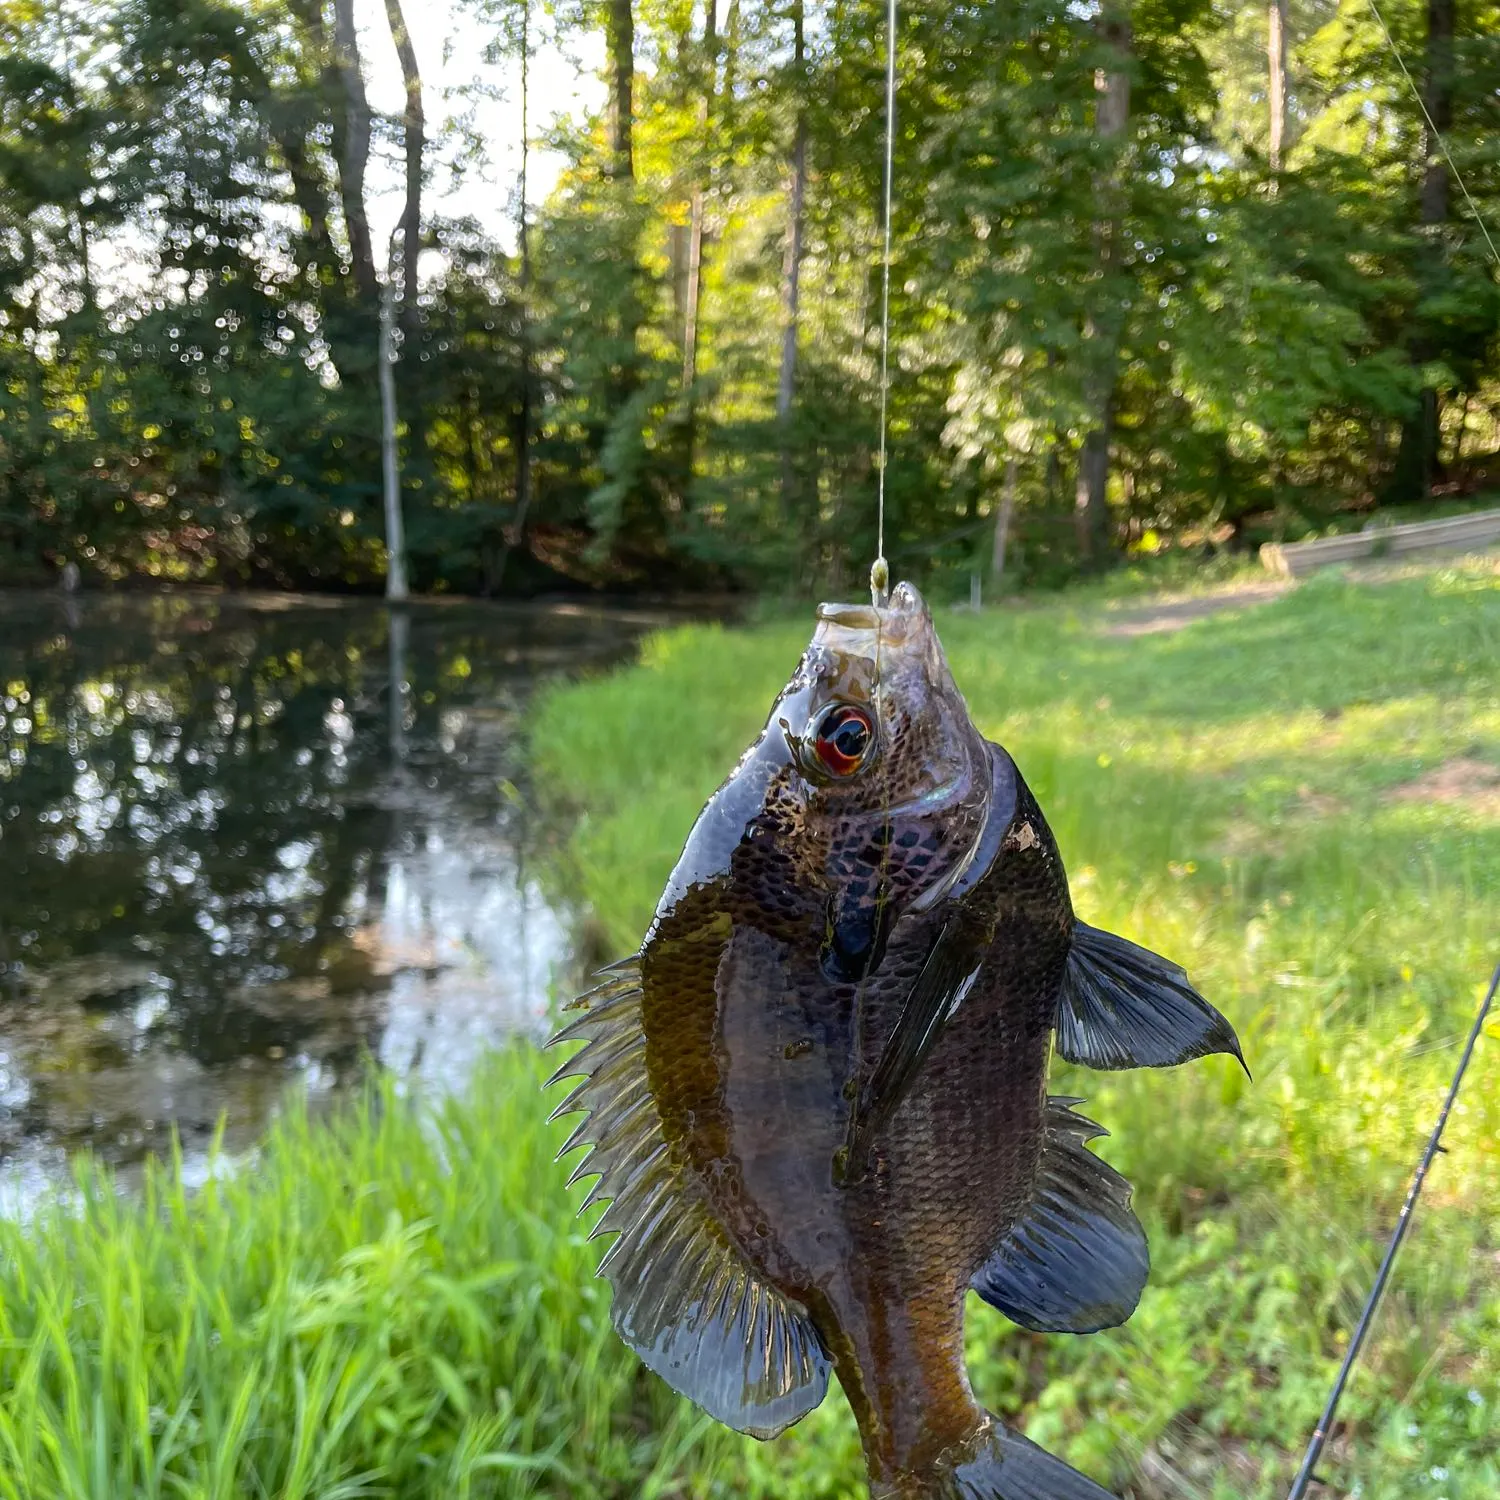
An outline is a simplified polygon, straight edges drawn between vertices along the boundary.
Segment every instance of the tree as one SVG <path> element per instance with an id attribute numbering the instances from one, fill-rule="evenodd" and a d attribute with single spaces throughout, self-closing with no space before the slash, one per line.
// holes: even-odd
<path id="1" fill-rule="evenodd" d="M 610 171 L 617 180 L 628 183 L 634 179 L 633 125 L 634 121 L 634 64 L 635 32 L 632 0 L 606 0 L 606 39 L 610 93 L 608 122 Z"/>
<path id="2" fill-rule="evenodd" d="M 796 384 L 804 230 L 804 211 L 807 182 L 807 116 L 804 96 L 806 65 L 805 22 L 804 0 L 792 0 L 794 94 L 795 107 L 788 195 L 788 221 L 783 272 L 783 325 L 781 355 L 777 385 L 776 412 L 781 431 L 780 442 L 781 487 L 783 503 L 790 516 L 795 504 L 795 462 L 793 450 L 792 415 Z"/>
<path id="3" fill-rule="evenodd" d="M 363 590 L 397 586 L 403 530 L 411 588 L 519 592 L 546 587 L 852 587 L 874 547 L 884 7 L 876 0 L 750 3 L 468 0 L 495 39 L 483 66 L 519 64 L 522 150 L 514 217 L 434 213 L 432 172 L 479 173 L 487 143 L 434 124 L 401 0 L 385 11 L 404 82 L 405 209 L 388 260 L 370 242 L 375 139 L 352 0 L 97 0 L 91 4 L 0 6 L 0 576 L 40 580 L 75 559 L 89 583 L 133 576 Z M 1500 448 L 1500 292 L 1447 161 L 1376 21 L 1357 0 L 1107 2 L 1102 9 L 1020 0 L 1009 6 L 902 7 L 893 227 L 888 550 L 896 567 L 945 583 L 1004 562 L 1009 576 L 1059 578 L 1154 533 L 1172 544 L 1238 543 L 1340 523 L 1386 494 L 1412 499 L 1468 483 L 1469 456 Z M 1494 0 L 1394 0 L 1382 12 L 1478 205 L 1500 203 L 1500 14 Z M 530 63 L 542 49 L 568 50 L 583 30 L 603 61 L 599 107 L 553 118 Z M 533 135 L 562 157 L 555 188 L 536 192 Z"/>
<path id="4" fill-rule="evenodd" d="M 406 196 L 401 220 L 402 252 L 402 325 L 409 345 L 414 344 L 420 316 L 418 280 L 422 225 L 421 210 L 425 124 L 422 83 L 415 51 L 409 34 L 400 0 L 385 0 L 385 11 L 391 36 L 402 70 L 406 101 L 403 122 Z"/>
<path id="5" fill-rule="evenodd" d="M 1424 112 L 1422 139 L 1422 167 L 1418 199 L 1419 233 L 1422 245 L 1419 275 L 1429 298 L 1440 297 L 1447 291 L 1447 258 L 1443 231 L 1449 217 L 1449 184 L 1442 137 L 1453 125 L 1454 55 L 1456 0 L 1426 0 L 1425 68 L 1422 89 Z M 1415 411 L 1404 424 L 1395 482 L 1399 494 L 1420 495 L 1428 493 L 1440 473 L 1440 392 L 1430 379 L 1424 379 Z M 1419 328 L 1412 350 L 1413 362 L 1421 368 L 1444 353 L 1434 328 Z"/>
<path id="6" fill-rule="evenodd" d="M 1267 32 L 1268 113 L 1269 117 L 1268 140 L 1268 160 L 1271 172 L 1278 175 L 1282 169 L 1283 147 L 1287 115 L 1286 90 L 1287 82 L 1286 42 L 1288 18 L 1287 0 L 1269 0 Z"/>
<path id="7" fill-rule="evenodd" d="M 712 171 L 712 153 L 709 144 L 714 123 L 714 106 L 718 80 L 717 0 L 704 0 L 704 26 L 700 54 L 700 94 L 699 113 L 700 141 L 706 163 L 695 176 L 691 201 L 683 341 L 683 385 L 690 390 L 696 377 L 699 315 L 702 293 L 706 185 L 703 177 Z"/>
<path id="8" fill-rule="evenodd" d="M 341 149 L 338 162 L 341 201 L 355 283 L 361 298 L 373 309 L 380 296 L 365 198 L 365 182 L 371 143 L 371 117 L 366 93 L 354 14 L 354 0 L 332 0 L 334 19 L 334 61 L 342 88 Z"/>
<path id="9" fill-rule="evenodd" d="M 393 603 L 403 601 L 408 597 L 405 533 L 401 496 L 401 470 L 397 435 L 398 417 L 394 370 L 396 356 L 394 334 L 395 320 L 391 305 L 394 293 L 393 276 L 388 270 L 380 301 L 380 336 L 378 379 L 382 418 L 381 431 L 382 489 L 386 544 L 386 598 Z"/>
<path id="10" fill-rule="evenodd" d="M 1086 560 L 1097 561 L 1107 544 L 1110 447 L 1114 418 L 1116 363 L 1125 295 L 1118 268 L 1122 224 L 1121 179 L 1128 167 L 1121 152 L 1130 115 L 1132 28 L 1127 0 L 1112 0 L 1101 10 L 1098 23 L 1101 57 L 1095 73 L 1095 132 L 1104 150 L 1104 165 L 1096 177 L 1096 192 L 1102 211 L 1094 226 L 1097 291 L 1084 328 L 1088 367 L 1085 379 L 1085 400 L 1089 422 L 1079 459 L 1075 507 L 1079 552 Z"/>

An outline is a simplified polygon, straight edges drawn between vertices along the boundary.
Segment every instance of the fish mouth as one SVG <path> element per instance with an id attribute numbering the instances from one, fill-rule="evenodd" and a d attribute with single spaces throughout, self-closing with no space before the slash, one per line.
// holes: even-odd
<path id="1" fill-rule="evenodd" d="M 819 604 L 816 614 L 818 623 L 813 643 L 850 656 L 875 657 L 877 650 L 897 651 L 925 643 L 933 630 L 930 611 L 916 588 L 908 582 L 900 582 L 892 592 L 887 605 L 831 603 Z"/>

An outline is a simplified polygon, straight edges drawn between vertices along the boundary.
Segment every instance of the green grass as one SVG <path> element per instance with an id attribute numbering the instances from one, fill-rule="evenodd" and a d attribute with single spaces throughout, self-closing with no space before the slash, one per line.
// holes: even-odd
<path id="1" fill-rule="evenodd" d="M 422 1108 L 385 1085 L 323 1123 L 294 1108 L 271 1132 L 254 1164 L 187 1194 L 173 1162 L 150 1171 L 141 1196 L 119 1198 L 106 1180 L 80 1163 L 76 1192 L 26 1226 L 0 1222 L 0 1496 L 8 1500 L 111 1500 L 122 1498 L 344 1500 L 357 1496 L 668 1495 L 681 1451 L 701 1442 L 708 1423 L 646 1379 L 609 1329 L 605 1284 L 591 1278 L 598 1253 L 557 1192 L 557 1130 L 539 1127 L 541 1063 L 520 1048 L 486 1063 L 467 1098 Z"/>
<path id="2" fill-rule="evenodd" d="M 1114 1134 L 1103 1150 L 1133 1178 L 1154 1251 L 1151 1286 L 1128 1327 L 1088 1339 L 1027 1335 L 975 1303 L 970 1338 L 973 1380 L 986 1403 L 1090 1473 L 1139 1497 L 1268 1497 L 1282 1492 L 1375 1266 L 1500 933 L 1500 816 L 1494 805 L 1393 800 L 1387 793 L 1460 754 L 1500 765 L 1500 575 L 1453 567 L 1372 588 L 1320 577 L 1274 604 L 1131 640 L 1100 636 L 1104 595 L 940 620 L 955 671 L 982 728 L 1009 746 L 1048 813 L 1070 867 L 1080 913 L 1178 956 L 1239 1026 L 1256 1081 L 1216 1059 L 1171 1072 L 1058 1077 Z M 0 1223 L 0 1500 L 554 1496 L 571 1500 L 853 1500 L 864 1493 L 851 1419 L 838 1396 L 784 1438 L 764 1446 L 719 1430 L 645 1374 L 609 1331 L 606 1288 L 552 1156 L 566 1127 L 545 1125 L 540 1060 L 519 1047 L 490 1061 L 463 1098 L 423 1105 L 386 1086 L 324 1122 L 290 1109 L 251 1164 L 189 1195 L 169 1162 L 129 1199 L 82 1163 L 77 1191 L 26 1225 Z M 1493 1500 L 1500 1480 L 1500 1041 L 1485 1040 L 1325 1470 L 1332 1495 Z M 590 901 L 605 947 L 633 947 L 697 809 L 754 733 L 810 630 L 806 616 L 734 633 L 694 627 L 655 638 L 638 668 L 556 690 L 532 725 L 549 798 L 580 813 L 559 879 Z"/>

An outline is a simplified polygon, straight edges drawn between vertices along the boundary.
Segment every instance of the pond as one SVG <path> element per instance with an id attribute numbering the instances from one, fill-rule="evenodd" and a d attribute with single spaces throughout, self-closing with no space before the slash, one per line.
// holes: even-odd
<path id="1" fill-rule="evenodd" d="M 250 1143 L 295 1083 L 319 1105 L 357 1078 L 366 1058 L 445 1088 L 458 1084 L 483 1046 L 513 1030 L 542 1030 L 552 984 L 571 982 L 574 914 L 538 874 L 564 830 L 545 825 L 531 799 L 521 722 L 529 696 L 549 677 L 618 662 L 663 615 L 577 606 L 415 605 L 392 615 L 374 603 L 256 595 L 62 597 L 0 594 L 0 1205 L 14 1211 L 66 1171 L 67 1152 L 85 1146 L 125 1170 L 180 1134 L 188 1174 L 201 1173 L 221 1113 L 230 1150 Z"/>

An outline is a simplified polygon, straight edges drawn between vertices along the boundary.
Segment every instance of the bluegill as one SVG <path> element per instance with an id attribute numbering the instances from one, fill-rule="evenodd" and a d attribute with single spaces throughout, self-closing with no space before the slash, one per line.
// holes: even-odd
<path id="1" fill-rule="evenodd" d="M 596 1232 L 616 1235 L 599 1268 L 613 1286 L 613 1325 L 649 1368 L 724 1424 L 766 1438 L 818 1406 L 835 1372 L 857 1417 L 873 1495 L 971 1500 L 1101 1500 L 1104 1490 L 984 1412 L 971 1394 L 963 1353 L 964 1300 L 970 1289 L 1027 1329 L 1086 1333 L 1121 1323 L 1135 1308 L 1148 1274 L 1148 1252 L 1126 1181 L 1087 1148 L 1100 1129 L 1046 1089 L 1050 1054 L 1100 1069 L 1172 1065 L 1216 1051 L 1240 1056 L 1234 1030 L 1167 960 L 1077 920 L 1053 835 L 1011 757 L 975 730 L 921 596 L 905 583 L 881 606 L 822 605 L 811 643 L 758 738 L 698 817 L 637 955 L 606 972 L 555 1040 L 583 1043 L 556 1075 L 580 1079 L 555 1113 L 585 1113 L 564 1150 L 591 1146 L 571 1180 L 596 1176 L 585 1203 L 609 1201 Z"/>

